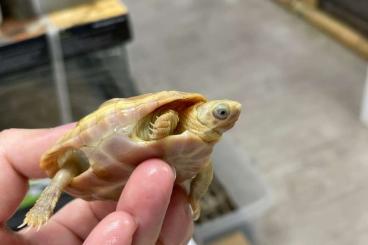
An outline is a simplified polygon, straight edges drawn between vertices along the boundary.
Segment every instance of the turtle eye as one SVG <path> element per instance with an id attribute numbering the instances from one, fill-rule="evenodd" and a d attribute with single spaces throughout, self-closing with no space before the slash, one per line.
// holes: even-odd
<path id="1" fill-rule="evenodd" d="M 218 119 L 222 120 L 226 119 L 229 115 L 230 114 L 230 110 L 228 106 L 229 105 L 224 104 L 220 104 L 216 106 L 213 111 L 213 116 Z"/>

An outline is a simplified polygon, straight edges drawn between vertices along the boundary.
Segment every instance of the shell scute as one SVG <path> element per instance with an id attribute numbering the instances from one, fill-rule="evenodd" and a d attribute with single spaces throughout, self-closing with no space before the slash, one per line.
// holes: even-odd
<path id="1" fill-rule="evenodd" d="M 43 155 L 40 165 L 47 173 L 51 178 L 59 168 L 57 161 L 58 157 L 71 148 L 79 149 L 83 147 L 89 147 L 99 148 L 100 142 L 104 141 L 110 137 L 115 133 L 124 134 L 128 134 L 134 126 L 137 121 L 146 115 L 160 107 L 173 102 L 184 103 L 196 103 L 206 101 L 206 98 L 199 94 L 195 93 L 189 93 L 174 91 L 162 91 L 162 92 L 140 95 L 128 98 L 117 98 L 109 100 L 104 103 L 94 112 L 86 116 L 79 121 L 76 126 L 67 133 L 58 141 L 56 145 Z M 134 155 L 139 154 L 138 160 L 144 159 L 143 155 L 138 153 L 146 151 L 148 152 L 147 157 L 154 156 L 160 156 L 161 153 L 157 151 L 160 147 L 160 143 L 149 151 L 146 146 L 137 147 L 129 154 L 124 154 L 124 159 L 131 159 L 129 164 L 137 164 L 133 161 Z M 111 171 L 107 169 L 105 172 Z"/>

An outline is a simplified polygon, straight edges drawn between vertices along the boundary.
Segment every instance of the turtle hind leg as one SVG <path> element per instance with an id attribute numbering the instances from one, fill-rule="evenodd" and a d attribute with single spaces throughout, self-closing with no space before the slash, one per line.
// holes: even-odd
<path id="1" fill-rule="evenodd" d="M 58 200 L 62 192 L 61 188 L 57 184 L 52 183 L 44 189 L 37 201 L 30 211 L 26 215 L 24 219 L 23 224 L 18 227 L 19 228 L 27 225 L 33 228 L 38 228 L 47 222 L 49 218 L 52 214 Z"/>
<path id="2" fill-rule="evenodd" d="M 26 215 L 22 225 L 20 227 L 27 225 L 33 228 L 39 228 L 46 223 L 52 214 L 57 202 L 59 199 L 64 188 L 71 182 L 74 177 L 87 169 L 88 164 L 88 160 L 85 158 L 84 153 L 79 150 L 70 149 L 64 153 L 61 158 L 59 158 L 58 162 L 61 167 L 59 171 L 56 173 L 51 182 L 43 191 L 33 207 L 30 209 Z"/>

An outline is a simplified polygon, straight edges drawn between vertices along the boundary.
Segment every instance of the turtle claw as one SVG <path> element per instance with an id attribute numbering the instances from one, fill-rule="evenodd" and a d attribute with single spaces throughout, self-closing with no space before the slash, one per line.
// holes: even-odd
<path id="1" fill-rule="evenodd" d="M 23 223 L 21 225 L 17 226 L 17 229 L 21 229 L 27 225 L 27 224 L 24 220 Z"/>
<path id="2" fill-rule="evenodd" d="M 200 204 L 199 200 L 193 200 L 191 201 L 191 205 L 192 217 L 193 221 L 195 221 L 199 219 L 201 210 L 200 205 Z"/>
<path id="3" fill-rule="evenodd" d="M 37 202 L 36 205 L 27 213 L 23 223 L 19 228 L 27 225 L 28 226 L 31 228 L 37 228 L 37 232 L 44 224 L 46 224 L 48 220 L 52 213 L 52 212 L 48 210 L 44 210 L 37 205 Z"/>

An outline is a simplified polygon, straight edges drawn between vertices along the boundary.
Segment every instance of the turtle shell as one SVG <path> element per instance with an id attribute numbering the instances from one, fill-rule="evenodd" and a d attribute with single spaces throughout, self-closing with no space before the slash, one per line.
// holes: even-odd
<path id="1" fill-rule="evenodd" d="M 66 190 L 70 194 L 87 200 L 102 199 L 117 200 L 128 178 L 136 166 L 145 160 L 152 158 L 161 158 L 176 169 L 178 184 L 193 178 L 208 160 L 212 151 L 213 145 L 202 141 L 201 138 L 187 130 L 178 134 L 171 135 L 158 140 L 146 141 L 130 138 L 132 131 L 140 119 L 163 107 L 179 111 L 179 119 L 181 109 L 207 101 L 201 94 L 172 91 L 165 91 L 128 98 L 116 98 L 103 103 L 97 110 L 80 120 L 73 129 L 68 132 L 48 151 L 41 157 L 40 167 L 51 177 L 60 169 L 58 160 L 69 149 L 77 149 L 82 151 L 89 161 L 89 168 L 74 178 Z"/>

